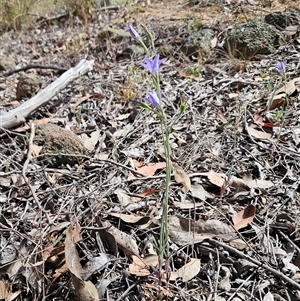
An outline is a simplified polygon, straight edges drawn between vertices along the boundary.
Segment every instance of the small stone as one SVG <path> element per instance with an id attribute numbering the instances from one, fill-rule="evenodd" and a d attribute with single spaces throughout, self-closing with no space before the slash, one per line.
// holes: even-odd
<path id="1" fill-rule="evenodd" d="M 216 34 L 214 30 L 205 28 L 201 28 L 201 29 L 195 32 L 193 32 L 183 39 L 180 49 L 185 55 L 190 56 L 198 56 L 202 57 L 209 56 L 212 51 L 213 48 L 212 41 L 216 36 Z"/>
<path id="2" fill-rule="evenodd" d="M 37 127 L 36 130 L 36 136 L 34 142 L 42 146 L 41 154 L 41 160 L 45 161 L 45 164 L 51 167 L 58 167 L 62 165 L 74 165 L 80 163 L 81 160 L 80 155 L 84 155 L 86 152 L 83 141 L 75 134 L 69 130 L 65 129 L 53 124 L 45 124 Z"/>
<path id="3" fill-rule="evenodd" d="M 16 68 L 15 61 L 14 59 L 8 56 L 1 55 L 0 58 L 0 70 L 3 71 L 7 71 L 14 70 Z"/>
<path id="4" fill-rule="evenodd" d="M 288 11 L 284 12 L 273 12 L 266 15 L 264 19 L 265 23 L 267 23 L 271 25 L 274 25 L 277 29 L 282 30 L 289 26 L 298 25 L 299 25 L 300 21 L 300 14 L 295 11 L 287 12 Z"/>
<path id="5" fill-rule="evenodd" d="M 19 100 L 23 98 L 24 97 L 30 97 L 36 94 L 40 89 L 42 84 L 41 81 L 40 77 L 34 74 L 25 74 L 21 76 L 17 85 L 16 96 L 17 100 Z"/>

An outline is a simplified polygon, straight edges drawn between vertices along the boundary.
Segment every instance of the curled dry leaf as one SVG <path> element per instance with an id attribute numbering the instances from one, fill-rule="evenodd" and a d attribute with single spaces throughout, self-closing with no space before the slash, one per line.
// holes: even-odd
<path id="1" fill-rule="evenodd" d="M 189 177 L 185 171 L 184 171 L 182 167 L 181 167 L 177 164 L 176 163 L 172 163 L 172 167 L 174 175 L 175 181 L 178 183 L 183 185 L 183 187 L 182 189 L 184 193 L 186 193 L 190 190 L 191 186 L 191 182 Z"/>
<path id="2" fill-rule="evenodd" d="M 296 84 L 298 82 L 300 82 L 300 77 L 297 77 L 287 82 L 286 85 L 283 86 L 275 92 L 275 96 L 280 95 L 278 94 L 284 93 L 288 96 L 292 95 L 295 91 L 297 89 Z"/>
<path id="3" fill-rule="evenodd" d="M 186 282 L 190 280 L 196 276 L 200 271 L 201 267 L 201 263 L 200 259 L 195 258 L 191 258 L 189 262 L 180 268 L 176 271 L 175 272 L 171 272 L 170 280 L 175 280 L 178 278 L 182 278 L 182 282 Z"/>
<path id="4" fill-rule="evenodd" d="M 250 174 L 246 174 L 243 178 L 244 183 L 250 188 L 255 188 L 266 189 L 271 187 L 274 186 L 273 182 L 268 180 L 256 179 L 252 179 L 252 175 Z"/>
<path id="5" fill-rule="evenodd" d="M 139 256 L 139 252 L 137 244 L 135 240 L 132 236 L 121 231 L 115 227 L 111 225 L 108 221 L 103 221 L 101 225 L 108 228 L 105 231 L 105 233 L 109 234 L 113 237 L 119 248 L 123 250 L 125 254 L 130 255 L 134 255 Z"/>
<path id="6" fill-rule="evenodd" d="M 75 288 L 76 294 L 79 301 L 98 301 L 99 299 L 97 290 L 92 282 L 88 281 L 84 281 L 82 275 L 82 269 L 76 247 L 75 243 L 80 240 L 80 226 L 77 221 L 74 228 L 71 226 L 68 227 L 66 233 L 65 246 L 65 250 L 66 264 L 71 274 L 72 281 Z"/>
<path id="7" fill-rule="evenodd" d="M 275 92 L 273 97 L 271 101 L 269 106 L 269 110 L 272 110 L 277 108 L 284 104 L 294 92 L 298 90 L 299 91 L 297 87 L 297 83 L 300 82 L 300 77 L 296 78 L 295 78 L 289 81 L 282 87 Z"/>
<path id="8" fill-rule="evenodd" d="M 169 219 L 169 228 L 168 230 L 170 238 L 173 242 L 181 246 L 186 245 L 192 243 L 197 243 L 201 242 L 206 239 L 214 237 L 221 237 L 229 240 L 235 238 L 235 235 L 228 225 L 217 220 L 213 220 L 205 221 L 200 220 L 195 222 L 193 220 L 179 216 L 171 216 Z"/>
<path id="9" fill-rule="evenodd" d="M 238 230 L 245 227 L 250 223 L 253 221 L 256 211 L 256 207 L 253 205 L 249 205 L 249 206 L 236 214 L 232 217 L 232 219 L 234 226 L 235 229 Z"/>

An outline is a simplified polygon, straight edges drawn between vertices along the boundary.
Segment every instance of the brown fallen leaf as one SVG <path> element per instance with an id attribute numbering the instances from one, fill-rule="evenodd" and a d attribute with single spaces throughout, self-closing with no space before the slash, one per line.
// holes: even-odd
<path id="1" fill-rule="evenodd" d="M 247 173 L 243 178 L 243 180 L 248 187 L 251 188 L 255 188 L 266 189 L 271 187 L 275 185 L 274 184 L 273 182 L 269 180 L 253 179 L 252 180 L 252 175 L 249 173 Z"/>
<path id="2" fill-rule="evenodd" d="M 137 171 L 145 176 L 153 176 L 158 169 L 162 169 L 166 167 L 166 163 L 164 162 L 160 162 L 152 165 L 145 165 L 141 167 L 137 168 Z M 131 173 L 130 172 L 128 179 L 133 179 L 137 178 L 136 176 Z"/>
<path id="3" fill-rule="evenodd" d="M 256 207 L 253 205 L 249 205 L 248 207 L 239 212 L 233 216 L 232 215 L 232 219 L 234 226 L 235 230 L 238 230 L 245 227 L 250 223 L 253 221 L 256 211 Z"/>
<path id="4" fill-rule="evenodd" d="M 186 282 L 190 280 L 196 276 L 200 271 L 201 267 L 201 263 L 200 259 L 195 258 L 191 258 L 189 262 L 180 268 L 176 271 L 175 272 L 171 272 L 170 280 L 175 280 L 178 278 L 182 278 L 182 282 Z"/>
<path id="5" fill-rule="evenodd" d="M 144 216 L 138 216 L 131 214 L 126 214 L 115 212 L 110 212 L 109 215 L 119 218 L 125 222 L 135 224 L 146 224 L 150 219 L 150 217 Z"/>
<path id="6" fill-rule="evenodd" d="M 191 182 L 189 177 L 185 171 L 184 171 L 182 167 L 181 167 L 177 164 L 176 163 L 172 163 L 172 167 L 174 175 L 175 181 L 178 183 L 183 185 L 183 187 L 182 189 L 184 193 L 186 193 L 190 190 L 191 186 Z"/>
<path id="7" fill-rule="evenodd" d="M 108 238 L 111 240 L 113 239 L 115 240 L 110 242 L 112 243 L 116 243 L 119 248 L 123 250 L 125 254 L 129 255 L 134 255 L 139 256 L 139 250 L 136 242 L 133 236 L 121 231 L 115 227 L 111 225 L 108 221 L 102 221 L 101 224 L 104 227 L 108 227 L 106 228 L 105 233 L 110 235 L 112 237 Z"/>
<path id="8" fill-rule="evenodd" d="M 73 113 L 77 112 L 76 111 L 77 106 L 78 106 L 82 103 L 88 99 L 93 99 L 102 98 L 103 96 L 103 94 L 99 93 L 96 93 L 92 94 L 88 94 L 78 99 L 75 104 L 71 107 L 71 112 Z"/>
<path id="9" fill-rule="evenodd" d="M 251 127 L 247 127 L 247 130 L 249 134 L 250 135 L 256 138 L 266 140 L 270 140 L 272 136 L 271 134 L 265 132 L 259 131 Z"/>
<path id="10" fill-rule="evenodd" d="M 217 220 L 211 220 L 205 221 L 199 220 L 195 222 L 192 220 L 179 216 L 171 216 L 169 219 L 169 228 L 168 230 L 171 241 L 181 246 L 192 243 L 198 243 L 208 238 L 217 237 L 232 239 L 235 235 L 232 230 L 228 225 Z"/>
<path id="11" fill-rule="evenodd" d="M 80 230 L 81 228 L 77 220 L 74 228 L 72 225 L 68 227 L 66 232 L 65 247 L 65 252 L 66 264 L 71 274 L 72 281 L 75 288 L 76 293 L 78 301 L 98 301 L 99 299 L 98 293 L 96 288 L 92 282 L 88 281 L 84 281 L 82 275 L 82 266 L 81 266 L 75 243 L 80 240 Z"/>
<path id="12" fill-rule="evenodd" d="M 132 275 L 141 276 L 146 276 L 150 275 L 149 267 L 140 257 L 133 255 L 131 257 L 133 262 L 130 264 L 129 265 L 129 271 Z"/>
<path id="13" fill-rule="evenodd" d="M 271 128 L 280 126 L 281 125 L 265 122 L 263 121 L 263 117 L 257 112 L 255 114 L 254 112 L 253 120 L 255 124 L 262 126 L 266 128 Z"/>
<path id="14" fill-rule="evenodd" d="M 138 167 L 138 172 L 144 174 L 146 176 L 153 176 L 158 169 L 162 169 L 166 167 L 166 163 L 164 162 L 160 162 L 152 165 L 146 165 L 139 168 Z"/>
<path id="15" fill-rule="evenodd" d="M 224 185 L 226 177 L 226 175 L 222 173 L 218 173 L 212 170 L 210 170 L 207 175 L 210 182 L 215 185 L 219 187 L 222 187 Z"/>
<path id="16" fill-rule="evenodd" d="M 9 294 L 9 285 L 6 283 L 2 281 L 0 281 L 0 297 L 1 301 L 2 299 L 6 300 Z"/>
<path id="17" fill-rule="evenodd" d="M 300 80 L 300 76 L 289 81 L 279 89 L 275 92 L 275 98 L 278 95 L 283 93 L 289 96 L 295 92 L 296 88 L 296 82 L 299 82 Z"/>
<path id="18" fill-rule="evenodd" d="M 270 111 L 280 107 L 288 102 L 289 103 L 291 103 L 291 101 L 287 99 L 286 94 L 284 93 L 280 93 L 282 94 L 275 95 L 271 101 L 269 106 L 268 109 Z"/>

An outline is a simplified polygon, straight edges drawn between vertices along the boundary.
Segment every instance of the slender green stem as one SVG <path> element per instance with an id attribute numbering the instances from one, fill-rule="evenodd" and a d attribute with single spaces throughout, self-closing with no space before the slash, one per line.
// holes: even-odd
<path id="1" fill-rule="evenodd" d="M 160 233 L 160 244 L 159 249 L 161 257 L 165 256 L 168 259 L 170 255 L 169 253 L 168 232 L 168 211 L 169 193 L 171 177 L 171 152 L 169 136 L 170 134 L 170 129 L 169 129 L 164 111 L 161 108 L 161 126 L 166 160 L 166 174 L 165 191 L 162 206 L 161 230 Z"/>

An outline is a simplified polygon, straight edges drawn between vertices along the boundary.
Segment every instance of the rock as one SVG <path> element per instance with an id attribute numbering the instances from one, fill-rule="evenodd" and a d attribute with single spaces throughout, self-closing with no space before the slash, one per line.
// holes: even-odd
<path id="1" fill-rule="evenodd" d="M 198 31 L 192 32 L 185 38 L 184 38 L 180 48 L 183 53 L 188 56 L 206 56 L 210 54 L 213 48 L 213 44 L 212 42 L 216 35 L 214 30 L 205 28 L 203 28 Z"/>
<path id="2" fill-rule="evenodd" d="M 299 25 L 300 21 L 300 15 L 298 12 L 294 11 L 289 11 L 291 12 L 285 11 L 287 12 L 273 12 L 266 15 L 264 19 L 265 23 L 267 23 L 276 27 L 277 29 L 282 30 L 286 28 L 288 26 Z"/>
<path id="3" fill-rule="evenodd" d="M 116 29 L 108 27 L 101 30 L 99 32 L 97 36 L 97 37 L 100 41 L 100 42 L 108 40 L 110 40 L 114 42 L 120 42 L 125 38 L 129 38 L 130 36 L 130 34 L 125 30 L 120 29 Z"/>
<path id="4" fill-rule="evenodd" d="M 14 59 L 8 56 L 1 55 L 0 58 L 0 70 L 3 71 L 7 71 L 14 70 L 16 68 L 15 61 Z"/>
<path id="5" fill-rule="evenodd" d="M 17 100 L 19 100 L 23 98 L 24 97 L 30 97 L 37 93 L 40 89 L 42 84 L 40 77 L 34 74 L 23 74 L 20 78 L 17 85 L 16 96 Z"/>
<path id="6" fill-rule="evenodd" d="M 127 58 L 130 59 L 134 57 L 136 57 L 143 56 L 145 53 L 144 48 L 138 45 L 132 44 L 130 45 L 129 45 L 119 54 L 118 55 L 118 59 L 122 58 L 123 59 Z"/>
<path id="7" fill-rule="evenodd" d="M 83 141 L 75 134 L 69 130 L 65 129 L 53 124 L 44 124 L 36 127 L 36 135 L 33 143 L 43 146 L 40 155 L 42 155 L 41 160 L 45 161 L 45 164 L 51 167 L 58 167 L 62 165 L 73 165 L 80 162 L 81 157 L 71 156 L 74 155 L 84 155 L 86 152 Z"/>
<path id="8" fill-rule="evenodd" d="M 227 42 L 226 46 L 231 55 L 237 58 L 246 59 L 244 60 L 250 59 L 256 55 L 259 54 L 267 55 L 275 52 L 277 47 L 283 43 L 283 37 L 281 33 L 272 25 L 267 24 L 262 22 L 255 21 L 251 21 L 246 23 L 239 25 L 232 29 L 228 35 Z"/>

